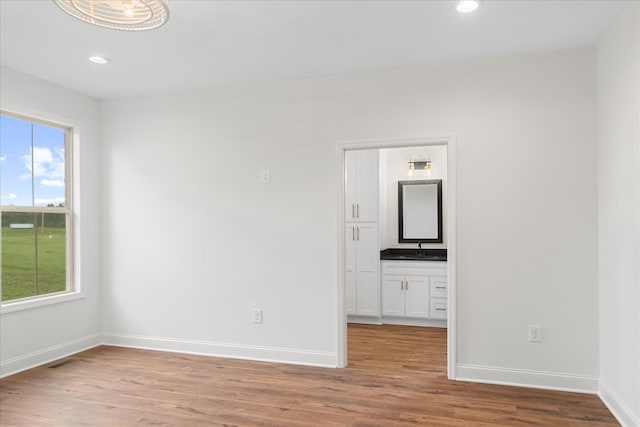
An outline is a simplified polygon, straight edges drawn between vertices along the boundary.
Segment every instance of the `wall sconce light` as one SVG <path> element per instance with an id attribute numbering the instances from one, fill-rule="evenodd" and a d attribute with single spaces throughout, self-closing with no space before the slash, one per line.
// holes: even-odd
<path id="1" fill-rule="evenodd" d="M 411 177 L 414 171 L 423 169 L 425 172 L 427 177 L 431 177 L 432 168 L 430 159 L 425 160 L 408 161 L 408 169 L 407 174 Z"/>

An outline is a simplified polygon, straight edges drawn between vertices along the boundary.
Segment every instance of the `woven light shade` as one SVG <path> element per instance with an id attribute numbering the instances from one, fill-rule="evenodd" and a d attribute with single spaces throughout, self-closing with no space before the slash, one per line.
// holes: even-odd
<path id="1" fill-rule="evenodd" d="M 168 0 L 53 0 L 65 12 L 85 22 L 99 26 L 113 29 L 129 31 L 142 31 L 156 28 L 166 23 L 169 17 Z"/>

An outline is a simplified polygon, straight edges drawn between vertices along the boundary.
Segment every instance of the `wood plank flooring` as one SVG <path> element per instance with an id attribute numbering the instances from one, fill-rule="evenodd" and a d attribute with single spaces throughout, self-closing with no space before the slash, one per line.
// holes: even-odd
<path id="1" fill-rule="evenodd" d="M 188 426 L 201 425 L 253 426 L 306 426 L 329 425 L 374 426 L 428 425 L 439 426 L 507 426 L 530 425 L 565 426 L 610 426 L 618 424 L 599 399 L 592 395 L 448 381 L 446 377 L 446 329 L 388 326 L 349 325 L 349 367 L 345 369 L 319 368 L 208 357 L 102 346 L 73 356 L 65 363 L 53 363 L 0 380 L 0 426 L 75 425 L 106 426 L 150 425 Z"/>

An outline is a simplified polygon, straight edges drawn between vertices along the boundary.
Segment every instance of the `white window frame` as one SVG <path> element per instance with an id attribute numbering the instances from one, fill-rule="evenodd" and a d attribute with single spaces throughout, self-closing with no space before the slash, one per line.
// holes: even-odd
<path id="1" fill-rule="evenodd" d="M 64 291 L 39 295 L 6 301 L 0 301 L 0 314 L 3 314 L 84 298 L 84 294 L 80 290 L 76 280 L 75 257 L 75 218 L 74 204 L 75 198 L 74 189 L 77 184 L 74 161 L 75 155 L 75 139 L 76 133 L 73 127 L 48 120 L 38 118 L 23 114 L 0 110 L 0 115 L 17 119 L 36 124 L 57 128 L 64 131 L 65 139 L 65 202 L 64 207 L 44 207 L 0 205 L 1 212 L 56 213 L 65 214 L 66 251 L 65 258 L 66 287 Z M 0 250 L 0 261 L 2 255 Z"/>

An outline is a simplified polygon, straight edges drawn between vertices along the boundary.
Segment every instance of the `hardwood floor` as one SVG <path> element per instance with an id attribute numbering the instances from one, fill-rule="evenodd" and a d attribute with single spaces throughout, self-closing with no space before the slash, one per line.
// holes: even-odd
<path id="1" fill-rule="evenodd" d="M 123 426 L 137 424 L 184 426 L 201 425 L 278 426 L 352 425 L 369 426 L 422 425 L 445 426 L 506 426 L 529 425 L 567 426 L 574 425 L 604 426 L 619 425 L 598 398 L 592 395 L 448 381 L 446 377 L 446 330 L 386 325 L 382 326 L 349 325 L 349 367 L 345 369 L 317 368 L 101 346 L 66 359 L 0 380 L 0 426 L 60 425 L 64 426 L 87 425 Z"/>

